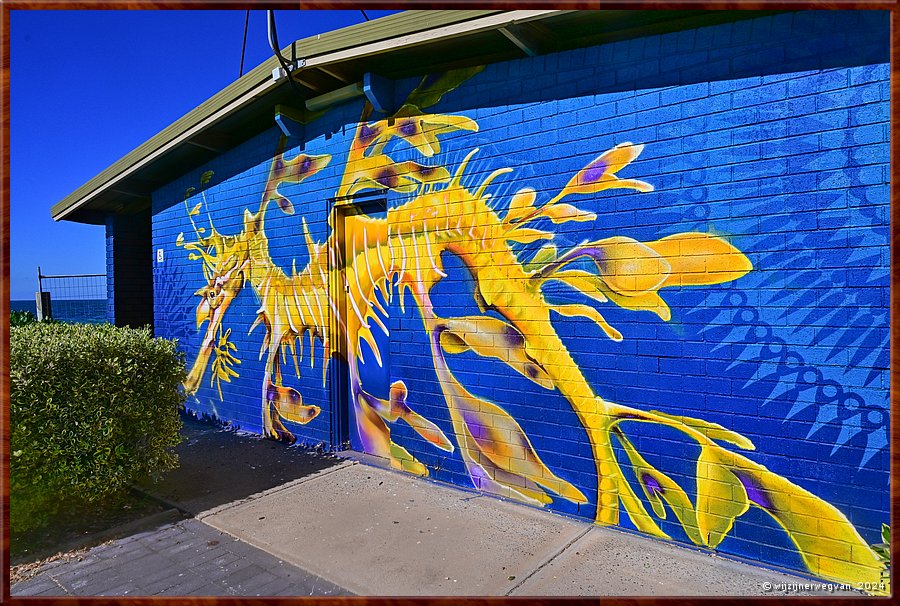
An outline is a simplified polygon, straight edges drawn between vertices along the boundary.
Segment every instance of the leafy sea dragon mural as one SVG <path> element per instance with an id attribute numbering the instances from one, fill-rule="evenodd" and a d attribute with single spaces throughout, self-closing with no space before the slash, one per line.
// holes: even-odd
<path id="1" fill-rule="evenodd" d="M 437 448 L 452 452 L 455 448 L 440 428 L 409 408 L 405 383 L 393 382 L 388 400 L 366 393 L 358 372 L 363 340 L 381 363 L 372 325 L 387 334 L 378 290 L 389 300 L 396 294 L 404 310 L 407 290 L 421 317 L 429 341 L 433 365 L 450 413 L 455 441 L 474 485 L 487 492 L 536 504 L 551 503 L 549 492 L 576 503 L 588 502 L 582 491 L 546 467 L 519 423 L 501 407 L 468 391 L 450 369 L 447 357 L 467 351 L 501 361 L 542 388 L 560 391 L 576 412 L 592 448 L 598 477 L 596 524 L 617 525 L 622 508 L 639 531 L 669 539 L 635 491 L 614 451 L 614 443 L 622 448 L 636 482 L 656 517 L 666 519 L 668 507 L 694 544 L 715 548 L 727 536 L 737 518 L 754 506 L 772 517 L 788 534 L 811 573 L 843 582 L 880 582 L 883 565 L 846 517 L 835 507 L 732 449 L 754 450 L 751 440 L 712 422 L 617 404 L 596 394 L 554 329 L 554 316 L 590 318 L 614 342 L 625 336 L 607 322 L 595 306 L 609 303 L 627 310 L 648 311 L 668 322 L 672 316 L 660 292 L 669 287 L 693 287 L 736 281 L 752 269 L 749 258 L 721 237 L 699 232 L 676 233 L 645 243 L 623 235 L 588 241 L 561 251 L 553 243 L 554 233 L 534 227 L 538 219 L 556 224 L 594 221 L 598 216 L 562 200 L 613 190 L 652 191 L 650 183 L 618 176 L 642 153 L 643 145 L 624 142 L 603 153 L 574 175 L 559 192 L 539 202 L 536 190 L 522 187 L 513 195 L 503 216 L 491 203 L 490 183 L 512 169 L 496 169 L 473 188 L 462 183 L 478 149 L 469 152 L 453 173 L 439 164 L 393 161 L 385 151 L 389 143 L 402 141 L 428 160 L 440 152 L 439 138 L 446 133 L 479 130 L 476 122 L 462 115 L 427 114 L 422 110 L 469 75 L 451 72 L 442 79 L 425 79 L 391 119 L 370 121 L 371 107 L 366 106 L 349 151 L 337 198 L 349 200 L 364 190 L 384 190 L 405 194 L 408 201 L 388 209 L 386 218 L 346 217 L 346 256 L 340 252 L 333 232 L 324 244 L 314 243 L 304 222 L 309 264 L 287 276 L 269 257 L 264 228 L 265 207 L 272 201 L 290 215 L 294 207 L 278 190 L 283 183 L 297 183 L 328 164 L 330 156 L 284 157 L 284 139 L 279 143 L 259 211 L 244 215 L 244 229 L 237 237 L 197 231 L 198 241 L 184 245 L 203 261 L 208 284 L 198 292 L 197 326 L 208 323 L 201 348 L 185 386 L 191 393 L 198 388 L 211 355 L 216 355 L 213 379 L 227 381 L 234 376 L 232 346 L 221 329 L 222 314 L 247 281 L 261 300 L 256 323 L 266 328 L 261 354 L 267 356 L 262 391 L 264 433 L 289 443 L 295 439 L 281 420 L 307 424 L 320 412 L 317 407 L 304 405 L 298 391 L 283 385 L 281 369 L 288 348 L 295 357 L 306 333 L 324 348 L 323 379 L 335 338 L 347 339 L 351 399 L 360 436 L 368 452 L 388 458 L 394 466 L 425 476 L 427 468 L 391 439 L 389 424 L 401 419 Z M 632 423 L 650 423 L 675 429 L 699 446 L 694 501 L 678 483 L 647 461 L 626 434 Z M 457 255 L 475 283 L 475 298 L 483 316 L 441 317 L 429 295 L 445 276 L 442 254 Z M 542 293 L 543 285 L 558 282 L 588 297 L 595 305 L 549 303 Z M 344 315 L 329 295 L 327 269 L 337 272 L 346 290 L 349 310 Z M 522 260 L 513 245 L 547 241 L 530 259 Z M 329 314 L 336 316 L 339 335 L 328 335 Z"/>

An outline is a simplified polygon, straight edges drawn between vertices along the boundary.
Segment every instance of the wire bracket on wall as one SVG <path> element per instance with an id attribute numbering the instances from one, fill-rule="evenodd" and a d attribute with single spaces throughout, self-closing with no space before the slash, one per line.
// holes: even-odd
<path id="1" fill-rule="evenodd" d="M 279 80 L 289 76 L 288 70 L 289 69 L 291 73 L 306 66 L 306 59 L 301 58 L 294 61 L 286 63 L 284 68 L 280 66 L 272 69 L 272 80 Z M 288 69 L 285 69 L 286 66 Z"/>

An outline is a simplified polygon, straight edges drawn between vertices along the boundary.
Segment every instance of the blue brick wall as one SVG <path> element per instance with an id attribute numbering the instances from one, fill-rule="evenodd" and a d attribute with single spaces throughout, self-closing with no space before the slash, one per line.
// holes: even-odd
<path id="1" fill-rule="evenodd" d="M 652 193 L 612 190 L 570 201 L 598 215 L 594 222 L 542 223 L 559 249 L 621 235 L 646 243 L 679 232 L 705 231 L 725 239 L 749 258 L 754 269 L 738 280 L 715 285 L 665 288 L 672 319 L 666 323 L 652 313 L 602 304 L 601 313 L 625 338 L 614 343 L 590 320 L 551 315 L 556 331 L 597 396 L 623 405 L 704 419 L 748 437 L 757 448 L 750 458 L 838 508 L 868 543 L 878 543 L 881 524 L 888 521 L 889 98 L 888 15 L 883 12 L 810 11 L 772 16 L 490 65 L 427 111 L 468 117 L 478 123 L 478 133 L 459 130 L 440 135 L 441 152 L 431 159 L 454 172 L 467 153 L 479 147 L 462 181 L 472 191 L 495 168 L 513 168 L 488 188 L 495 210 L 502 215 L 518 188 L 532 187 L 542 201 L 560 191 L 572 176 L 603 152 L 625 141 L 646 145 L 641 155 L 618 175 L 652 183 Z M 154 264 L 156 334 L 177 337 L 189 358 L 199 347 L 203 332 L 195 327 L 196 290 L 206 284 L 200 263 L 175 243 L 179 233 L 196 240 L 187 209 L 202 204 L 196 225 L 233 235 L 242 231 L 244 209 L 257 210 L 279 134 L 275 127 L 154 193 L 153 250 L 164 250 L 165 262 Z M 451 372 L 471 393 L 504 408 L 518 423 L 549 470 L 584 492 L 586 505 L 555 497 L 550 509 L 593 519 L 597 504 L 597 470 L 590 444 L 571 404 L 557 391 L 543 390 L 499 361 L 469 352 L 447 356 Z M 329 166 L 306 181 L 283 188 L 298 212 L 288 216 L 271 205 L 264 219 L 271 257 L 284 271 L 308 265 L 301 216 L 317 243 L 328 238 L 327 211 L 342 174 L 362 104 L 349 102 L 307 126 L 303 142 L 292 140 L 288 154 L 331 154 Z M 222 385 L 222 398 L 207 376 L 189 407 L 260 432 L 263 328 L 247 334 L 261 302 L 246 285 L 223 321 L 237 350 L 239 376 Z M 452 437 L 453 428 L 418 310 L 410 303 L 401 311 L 395 298 L 389 309 L 389 379 L 406 383 L 412 407 Z M 797 550 L 771 517 L 752 507 L 717 548 L 724 552 L 805 571 Z M 677 431 L 654 424 L 632 423 L 626 426 L 632 442 L 645 458 L 694 495 L 698 447 Z M 315 365 L 309 368 L 309 342 L 299 378 L 288 360 L 285 381 L 323 410 L 313 423 L 289 426 L 303 443 L 339 445 L 328 389 L 322 385 L 322 347 L 317 342 Z M 459 454 L 436 449 L 403 422 L 390 424 L 391 438 L 424 464 L 433 478 L 471 487 L 473 483 Z M 482 315 L 474 301 L 475 283 L 461 260 L 445 252 L 441 258 L 446 275 L 430 293 L 436 309 L 444 317 Z M 543 294 L 551 304 L 591 302 L 572 290 L 547 284 Z M 413 148 L 399 146 L 390 154 L 395 162 L 424 160 Z M 689 540 L 672 515 L 659 526 L 676 540 Z M 419 83 L 412 79 L 395 84 L 400 98 Z M 410 198 L 390 192 L 388 206 L 400 207 Z M 514 245 L 524 260 L 541 245 Z M 208 184 L 200 185 L 202 172 L 215 172 Z M 635 527 L 624 513 L 620 525 Z"/>

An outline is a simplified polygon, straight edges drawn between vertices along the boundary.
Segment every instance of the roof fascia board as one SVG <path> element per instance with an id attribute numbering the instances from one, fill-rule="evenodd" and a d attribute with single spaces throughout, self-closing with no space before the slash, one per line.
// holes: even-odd
<path id="1" fill-rule="evenodd" d="M 552 14 L 559 14 L 569 11 L 553 10 L 515 10 L 483 18 L 407 35 L 378 42 L 368 44 L 318 57 L 306 58 L 306 67 L 314 67 L 331 63 L 374 55 L 389 51 L 402 49 L 437 40 L 449 40 L 462 36 L 499 28 L 505 25 L 524 22 L 536 19 L 544 18 Z"/>
<path id="2" fill-rule="evenodd" d="M 170 138 L 160 141 L 155 137 L 149 140 L 51 208 L 51 216 L 56 221 L 66 218 L 105 190 L 112 188 L 118 183 L 207 128 L 283 82 L 271 79 L 271 66 L 275 61 L 273 57 L 247 74 L 247 85 L 242 94 L 198 122 L 179 132 L 172 132 Z M 500 12 L 483 17 L 365 44 L 309 57 L 306 61 L 306 68 L 329 65 L 440 40 L 444 41 L 516 23 L 529 21 L 570 11 L 550 10 L 514 10 Z M 196 108 L 191 114 L 203 112 L 205 108 L 215 105 L 238 91 L 225 89 Z M 158 137 L 185 126 L 192 115 L 188 114 L 162 131 Z M 137 157 L 125 168 L 115 167 L 120 162 L 127 162 L 130 155 Z M 263 77 L 261 82 L 256 81 L 255 75 Z M 290 45 L 285 52 L 290 52 Z"/>

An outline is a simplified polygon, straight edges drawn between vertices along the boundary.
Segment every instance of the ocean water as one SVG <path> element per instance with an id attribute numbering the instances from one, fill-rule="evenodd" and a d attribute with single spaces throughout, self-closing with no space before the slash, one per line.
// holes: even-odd
<path id="1" fill-rule="evenodd" d="M 97 324 L 106 322 L 107 299 L 56 299 L 51 302 L 52 315 L 54 319 L 72 323 L 86 323 Z M 36 314 L 36 304 L 34 300 L 10 300 L 10 311 L 27 311 Z"/>

